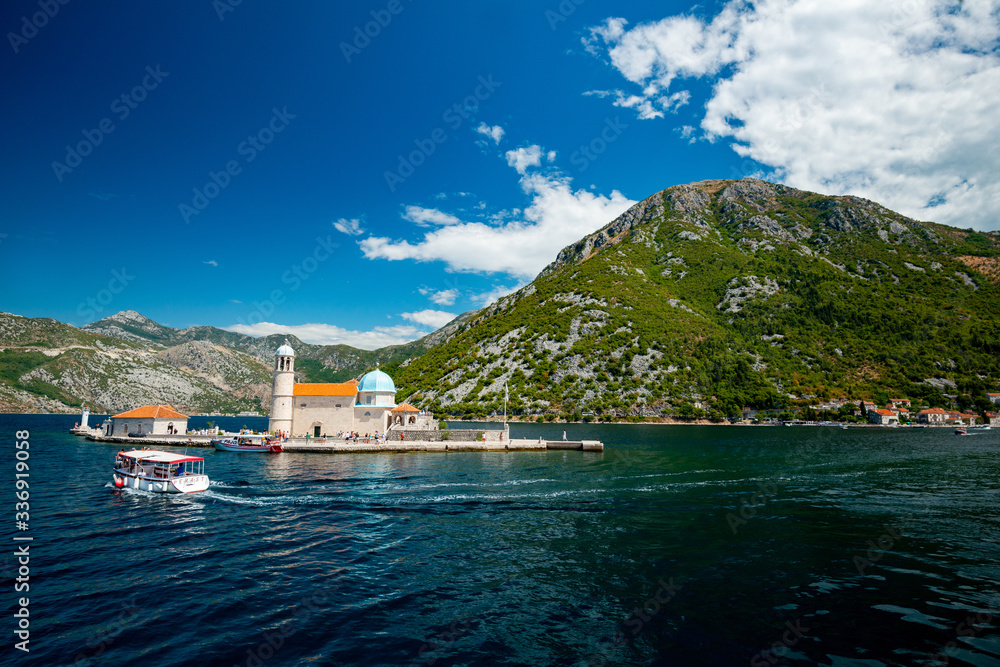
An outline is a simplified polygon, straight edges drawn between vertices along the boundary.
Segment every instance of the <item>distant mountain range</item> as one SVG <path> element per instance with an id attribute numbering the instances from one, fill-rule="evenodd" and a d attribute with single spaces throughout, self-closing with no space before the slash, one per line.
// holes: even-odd
<path id="1" fill-rule="evenodd" d="M 0 318 L 0 412 L 74 412 L 85 402 L 95 411 L 119 411 L 150 403 L 166 403 L 190 412 L 269 411 L 273 353 L 286 339 L 296 349 L 298 381 L 340 381 L 355 377 L 379 364 L 399 363 L 420 354 L 447 337 L 462 321 L 462 317 L 435 333 L 408 344 L 367 351 L 344 345 L 321 346 L 304 343 L 293 336 L 275 335 L 257 338 L 208 326 L 179 329 L 165 327 L 133 311 L 124 311 L 79 328 L 46 318 L 30 319 L 2 312 Z"/>
<path id="2" fill-rule="evenodd" d="M 915 221 L 862 198 L 819 195 L 754 179 L 708 181 L 672 187 L 647 198 L 598 231 L 565 248 L 531 284 L 480 311 L 466 313 L 441 330 L 409 344 L 367 351 L 344 346 L 317 346 L 281 334 L 256 338 L 212 327 L 168 328 L 129 310 L 79 328 L 53 321 L 0 313 L 0 411 L 67 411 L 86 401 L 95 410 L 124 410 L 146 403 L 169 403 L 188 412 L 268 410 L 273 351 L 287 338 L 296 351 L 299 381 L 341 381 L 362 374 L 379 362 L 401 388 L 397 398 L 444 414 L 479 416 L 503 410 L 504 385 L 508 386 L 512 413 L 607 417 L 733 415 L 742 407 L 781 408 L 836 397 L 882 401 L 890 396 L 914 398 L 932 405 L 972 405 L 1000 387 L 1000 232 L 982 233 Z"/>

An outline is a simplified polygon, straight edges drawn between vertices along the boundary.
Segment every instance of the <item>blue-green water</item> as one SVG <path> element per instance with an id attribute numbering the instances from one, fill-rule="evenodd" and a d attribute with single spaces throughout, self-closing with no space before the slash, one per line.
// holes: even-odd
<path id="1" fill-rule="evenodd" d="M 413 665 L 727 665 L 822 664 L 833 665 L 1000 664 L 1000 429 L 957 438 L 950 430 L 624 426 L 513 426 L 513 436 L 599 438 L 608 444 L 604 454 L 573 451 L 375 455 L 233 454 L 202 450 L 213 485 L 205 494 L 176 497 L 117 491 L 108 486 L 115 448 L 68 436 L 75 417 L 1 415 L 0 432 L 4 433 L 3 493 L 9 515 L 3 570 L 6 614 L 4 661 L 38 664 L 182 665 L 400 664 Z M 14 531 L 14 433 L 30 429 L 30 528 Z M 31 536 L 30 593 L 15 593 L 14 535 Z M 30 654 L 14 650 L 17 599 L 30 597 Z"/>

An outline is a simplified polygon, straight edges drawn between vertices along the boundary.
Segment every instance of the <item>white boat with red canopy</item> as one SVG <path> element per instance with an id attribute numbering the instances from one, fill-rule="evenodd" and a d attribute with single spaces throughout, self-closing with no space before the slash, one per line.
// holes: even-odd
<path id="1" fill-rule="evenodd" d="M 204 458 L 156 450 L 144 450 L 120 451 L 116 458 L 113 481 L 116 488 L 131 488 L 146 491 L 168 493 L 192 493 L 204 491 L 209 487 L 209 479 L 204 472 Z"/>

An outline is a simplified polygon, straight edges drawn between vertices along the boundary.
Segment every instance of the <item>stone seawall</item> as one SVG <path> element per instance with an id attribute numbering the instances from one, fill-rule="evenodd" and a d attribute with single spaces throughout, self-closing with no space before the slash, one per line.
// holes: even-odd
<path id="1" fill-rule="evenodd" d="M 599 441 L 547 441 L 540 439 L 506 439 L 500 440 L 501 431 L 485 431 L 488 439 L 482 440 L 482 430 L 414 431 L 414 434 L 450 434 L 447 439 L 412 439 L 409 431 L 401 442 L 398 438 L 398 432 L 385 443 L 349 442 L 335 438 L 293 438 L 282 443 L 283 451 L 290 452 L 358 453 L 363 452 L 384 453 L 483 451 L 527 451 L 568 450 L 602 452 L 605 446 Z M 221 436 L 195 435 L 157 435 L 146 437 L 107 436 L 88 436 L 88 440 L 118 445 L 155 448 L 164 447 L 212 447 L 210 441 Z M 477 440 L 464 439 L 470 435 L 479 435 Z"/>
<path id="2" fill-rule="evenodd" d="M 402 442 L 483 442 L 485 434 L 485 442 L 503 442 L 509 440 L 509 431 L 484 429 L 459 429 L 425 430 L 411 429 L 413 430 L 390 430 L 387 436 L 388 442 L 399 442 L 401 433 L 403 437 Z"/>
<path id="3" fill-rule="evenodd" d="M 88 440 L 100 442 L 115 443 L 149 447 L 154 446 L 179 446 L 212 447 L 211 440 L 228 437 L 235 437 L 235 434 L 205 435 L 163 435 L 159 434 L 140 437 L 124 436 L 107 436 L 98 434 L 86 436 Z"/>
<path id="4" fill-rule="evenodd" d="M 494 440 L 480 441 L 395 441 L 391 440 L 384 443 L 348 443 L 333 439 L 305 442 L 303 438 L 283 443 L 284 452 L 295 452 L 357 453 L 362 452 L 385 453 L 428 452 L 458 452 L 481 451 L 499 452 L 506 451 L 546 451 L 551 449 L 602 452 L 605 446 L 599 441 L 548 441 L 536 439 Z"/>

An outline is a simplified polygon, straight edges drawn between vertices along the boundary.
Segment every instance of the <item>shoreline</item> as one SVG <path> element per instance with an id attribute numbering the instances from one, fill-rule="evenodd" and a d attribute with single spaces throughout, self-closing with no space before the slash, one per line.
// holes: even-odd
<path id="1" fill-rule="evenodd" d="M 491 440 L 463 441 L 445 441 L 393 440 L 372 443 L 350 442 L 337 438 L 320 438 L 316 439 L 294 438 L 282 442 L 282 452 L 355 453 L 371 452 L 376 453 L 443 452 L 472 451 L 536 451 L 563 450 L 593 452 L 604 452 L 604 443 L 597 440 L 552 440 L 517 438 L 506 441 Z M 85 435 L 77 434 L 89 441 L 119 446 L 194 447 L 213 449 L 211 440 L 226 436 L 162 436 L 144 437 Z"/>
<path id="2" fill-rule="evenodd" d="M 866 423 L 844 423 L 840 422 L 822 423 L 803 423 L 787 424 L 783 422 L 773 423 L 715 422 L 706 419 L 683 420 L 666 417 L 649 417 L 639 421 L 618 420 L 612 421 L 565 421 L 559 420 L 543 421 L 508 419 L 507 424 L 546 426 L 547 425 L 578 425 L 601 426 L 615 425 L 646 426 L 751 426 L 759 427 L 791 426 L 841 428 L 845 427 L 850 429 L 865 428 L 954 428 L 952 424 L 900 424 L 895 426 Z M 444 418 L 436 420 L 462 424 L 470 423 L 503 425 L 503 419 L 466 419 Z M 24 412 L 0 412 L 0 414 L 20 416 L 71 416 L 79 413 Z M 207 437 L 199 436 L 183 435 L 178 437 Z M 984 424 L 978 424 L 970 428 L 982 427 Z M 255 418 L 266 418 L 268 415 L 261 415 Z M 191 415 L 195 417 L 208 417 L 204 415 Z M 90 416 L 104 416 L 98 413 Z"/>

